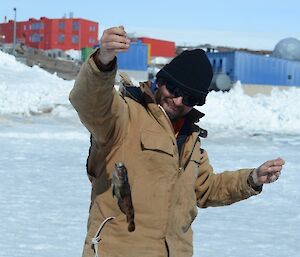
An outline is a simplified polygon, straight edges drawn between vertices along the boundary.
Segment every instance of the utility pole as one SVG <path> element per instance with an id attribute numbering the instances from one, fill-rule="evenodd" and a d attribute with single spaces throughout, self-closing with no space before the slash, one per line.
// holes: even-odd
<path id="1" fill-rule="evenodd" d="M 13 53 L 15 56 L 16 51 L 15 53 L 16 47 L 16 24 L 17 10 L 18 9 L 14 8 L 13 9 L 15 13 L 14 23 L 13 34 Z"/>

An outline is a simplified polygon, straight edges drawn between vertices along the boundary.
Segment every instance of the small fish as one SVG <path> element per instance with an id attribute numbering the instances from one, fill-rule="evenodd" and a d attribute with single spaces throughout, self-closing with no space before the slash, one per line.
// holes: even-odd
<path id="1" fill-rule="evenodd" d="M 134 215 L 134 209 L 132 204 L 131 191 L 128 179 L 128 174 L 125 165 L 121 162 L 115 164 L 115 169 L 112 175 L 112 192 L 113 196 L 117 199 L 120 210 L 126 215 L 128 226 L 128 231 L 131 232 L 135 230 Z"/>

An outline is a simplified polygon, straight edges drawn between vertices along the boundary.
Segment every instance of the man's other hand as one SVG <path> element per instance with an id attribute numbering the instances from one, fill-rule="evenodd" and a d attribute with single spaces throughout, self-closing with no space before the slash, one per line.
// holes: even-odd
<path id="1" fill-rule="evenodd" d="M 274 160 L 270 160 L 264 163 L 251 173 L 252 179 L 253 177 L 253 182 L 258 186 L 260 186 L 266 183 L 272 183 L 278 179 L 281 174 L 282 167 L 285 163 L 284 159 L 278 158 Z"/>

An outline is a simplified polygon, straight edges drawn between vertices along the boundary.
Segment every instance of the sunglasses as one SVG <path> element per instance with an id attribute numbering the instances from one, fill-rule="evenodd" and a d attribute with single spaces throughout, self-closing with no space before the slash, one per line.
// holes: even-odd
<path id="1" fill-rule="evenodd" d="M 202 105 L 205 100 L 205 97 L 204 99 L 200 99 L 187 93 L 174 85 L 171 84 L 173 83 L 168 82 L 166 83 L 165 84 L 167 89 L 175 98 L 180 97 L 182 97 L 182 103 L 187 106 L 190 107 L 192 107 L 196 105 Z"/>

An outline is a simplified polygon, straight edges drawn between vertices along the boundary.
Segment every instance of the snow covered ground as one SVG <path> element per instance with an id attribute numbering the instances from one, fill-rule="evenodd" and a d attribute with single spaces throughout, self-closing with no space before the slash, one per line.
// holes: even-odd
<path id="1" fill-rule="evenodd" d="M 90 186 L 85 173 L 85 164 L 89 143 L 89 135 L 80 123 L 68 100 L 68 93 L 74 83 L 62 80 L 36 67 L 30 68 L 15 61 L 13 57 L 0 52 L 0 145 L 2 149 L 0 156 L 0 257 L 12 256 L 17 257 L 53 257 L 80 256 L 85 235 L 90 193 Z M 300 191 L 299 187 L 298 162 L 300 155 L 300 89 L 291 89 L 283 92 L 275 90 L 271 96 L 259 96 L 252 98 L 243 94 L 241 87 L 237 87 L 229 93 L 211 93 L 201 110 L 207 114 L 200 126 L 209 130 L 209 138 L 202 140 L 204 148 L 208 150 L 211 161 L 217 172 L 245 167 L 256 167 L 266 160 L 280 156 L 287 161 L 279 181 L 271 185 L 266 185 L 261 195 L 227 207 L 199 209 L 199 214 L 193 225 L 194 233 L 194 256 L 209 257 L 213 256 L 234 257 L 266 256 L 271 257 L 300 257 Z"/>

